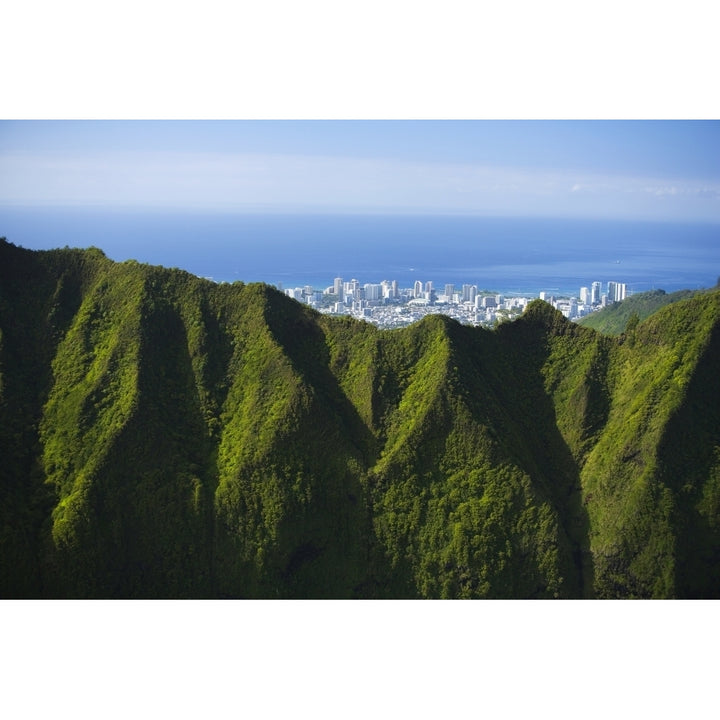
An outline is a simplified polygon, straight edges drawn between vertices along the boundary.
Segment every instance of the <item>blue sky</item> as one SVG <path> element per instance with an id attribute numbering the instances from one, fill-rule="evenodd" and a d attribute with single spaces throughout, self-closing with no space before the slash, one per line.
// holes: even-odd
<path id="1" fill-rule="evenodd" d="M 186 209 L 249 212 L 257 211 L 466 213 L 495 216 L 594 217 L 630 219 L 720 222 L 720 121 L 576 121 L 420 120 L 64 121 L 0 121 L 0 205 Z"/>

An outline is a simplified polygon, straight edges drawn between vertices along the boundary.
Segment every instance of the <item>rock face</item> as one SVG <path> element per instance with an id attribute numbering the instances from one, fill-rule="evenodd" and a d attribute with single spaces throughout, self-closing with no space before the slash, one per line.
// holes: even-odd
<path id="1" fill-rule="evenodd" d="M 406 329 L 385 331 L 357 321 L 320 315 L 264 285 L 216 285 L 177 270 L 110 261 L 98 249 L 32 252 L 0 240 L 0 593 L 1 597 L 512 598 L 571 597 L 719 597 L 720 585 L 720 291 L 710 291 L 665 307 L 614 338 L 571 323 L 539 300 L 520 319 L 489 332 L 434 315 Z"/>

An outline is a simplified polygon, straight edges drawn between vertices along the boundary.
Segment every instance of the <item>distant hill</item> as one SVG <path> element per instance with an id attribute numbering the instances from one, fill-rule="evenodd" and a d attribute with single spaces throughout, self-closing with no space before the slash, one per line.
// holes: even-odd
<path id="1" fill-rule="evenodd" d="M 178 270 L 110 261 L 99 249 L 32 252 L 0 240 L 0 596 L 63 598 L 534 598 L 720 597 L 720 289 L 663 307 L 623 336 L 612 337 L 570 322 L 545 302 L 533 301 L 521 318 L 492 330 L 464 326 L 443 316 L 432 316 L 401 330 L 382 330 L 357 320 L 322 315 L 263 284 L 214 284 Z"/>
<path id="2" fill-rule="evenodd" d="M 637 315 L 638 320 L 644 320 L 662 307 L 692 297 L 703 290 L 696 291 L 688 290 L 683 290 L 668 294 L 663 290 L 653 290 L 629 296 L 626 300 L 612 304 L 581 319 L 578 323 L 610 335 L 618 335 L 625 331 L 628 322 L 633 315 Z"/>

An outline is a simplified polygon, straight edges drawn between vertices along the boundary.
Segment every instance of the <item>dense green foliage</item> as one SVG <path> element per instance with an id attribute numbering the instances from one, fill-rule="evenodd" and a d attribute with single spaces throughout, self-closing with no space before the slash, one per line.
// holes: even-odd
<path id="1" fill-rule="evenodd" d="M 533 302 L 521 318 L 489 332 L 434 315 L 402 330 L 384 331 L 356 320 L 323 316 L 261 284 L 217 285 L 185 273 L 131 262 L 114 264 L 97 249 L 30 252 L 0 240 L 0 594 L 4 597 L 314 597 L 359 598 L 719 597 L 720 591 L 720 291 L 704 293 L 635 320 L 616 338 L 570 323 L 544 302 Z"/>
<path id="2" fill-rule="evenodd" d="M 618 335 L 628 330 L 628 323 L 635 324 L 640 321 L 644 320 L 664 306 L 692 297 L 702 291 L 683 290 L 667 294 L 664 290 L 659 289 L 632 295 L 622 301 L 613 303 L 602 309 L 583 318 L 579 322 L 582 326 L 590 327 L 605 334 Z"/>

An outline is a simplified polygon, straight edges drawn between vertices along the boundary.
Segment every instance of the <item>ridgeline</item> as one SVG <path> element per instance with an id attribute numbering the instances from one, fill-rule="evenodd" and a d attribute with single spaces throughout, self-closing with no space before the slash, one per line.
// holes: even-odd
<path id="1" fill-rule="evenodd" d="M 652 290 L 632 295 L 620 302 L 612 303 L 601 310 L 592 313 L 579 320 L 579 324 L 599 331 L 605 334 L 618 335 L 626 331 L 630 322 L 630 327 L 637 322 L 645 319 L 666 305 L 690 298 L 706 290 L 682 290 L 668 294 L 663 290 Z"/>
<path id="2" fill-rule="evenodd" d="M 262 284 L 215 284 L 179 270 L 108 260 L 99 249 L 31 251 L 0 242 L 0 596 L 62 598 L 540 598 L 720 597 L 720 289 L 669 304 L 615 337 L 572 323 L 542 301 L 533 302 L 521 318 L 488 331 L 433 315 L 403 330 L 380 330 L 364 322 L 322 315 Z"/>

